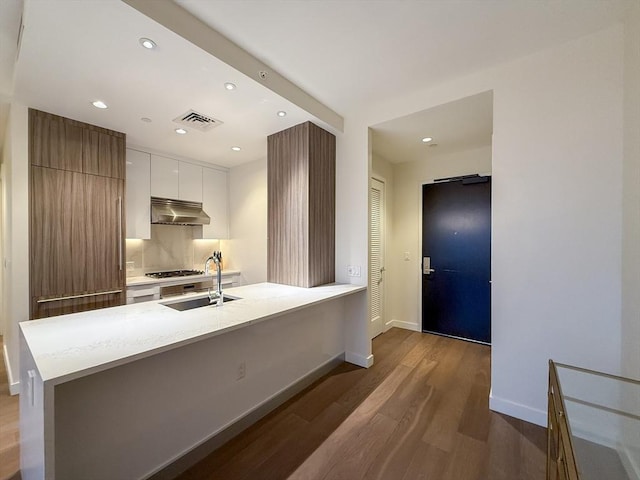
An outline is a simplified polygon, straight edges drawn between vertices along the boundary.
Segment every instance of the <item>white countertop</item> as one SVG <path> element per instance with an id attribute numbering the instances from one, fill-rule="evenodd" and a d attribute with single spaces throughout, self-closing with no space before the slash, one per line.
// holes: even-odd
<path id="1" fill-rule="evenodd" d="M 150 285 L 160 285 L 167 286 L 175 284 L 181 284 L 206 280 L 216 276 L 216 273 L 209 274 L 193 275 L 176 277 L 160 278 L 158 279 L 145 276 L 126 277 L 126 283 L 127 287 L 133 286 Z M 223 277 L 227 276 L 239 275 L 241 272 L 237 270 L 224 270 L 221 272 Z"/>
<path id="2" fill-rule="evenodd" d="M 268 283 L 250 285 L 226 289 L 225 293 L 241 299 L 226 303 L 223 307 L 208 306 L 180 312 L 161 304 L 175 301 L 176 298 L 121 306 L 23 322 L 20 326 L 43 381 L 58 384 L 195 342 L 254 324 L 282 314 L 364 290 L 363 286 L 344 284 L 331 284 L 308 289 Z M 196 298 L 204 295 L 193 295 L 185 298 Z"/>

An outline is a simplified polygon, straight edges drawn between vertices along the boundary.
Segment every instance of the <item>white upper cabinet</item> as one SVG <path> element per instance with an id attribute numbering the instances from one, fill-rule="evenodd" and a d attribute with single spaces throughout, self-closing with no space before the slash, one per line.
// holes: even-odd
<path id="1" fill-rule="evenodd" d="M 178 160 L 173 159 L 156 155 L 151 155 L 151 196 L 173 199 L 179 199 L 179 177 L 180 169 Z"/>
<path id="2" fill-rule="evenodd" d="M 151 171 L 150 167 L 151 161 L 150 154 L 130 149 L 126 149 L 126 238 L 151 239 L 150 222 L 150 179 Z"/>
<path id="3" fill-rule="evenodd" d="M 216 239 L 225 239 L 229 237 L 228 228 L 228 199 L 227 172 L 215 169 L 203 167 L 202 170 L 202 197 L 203 209 L 211 218 L 210 224 L 203 226 L 203 238 Z"/>
<path id="4" fill-rule="evenodd" d="M 211 217 L 211 224 L 202 226 L 202 238 L 213 239 L 225 239 L 229 237 L 228 200 L 228 172 L 170 158 L 127 149 L 127 238 L 150 238 L 150 196 L 197 202 L 202 202 L 204 211 Z M 146 168 L 146 180 L 136 173 L 138 167 L 141 171 Z M 143 156 L 147 161 L 146 167 L 136 165 Z M 145 212 L 141 212 L 143 200 L 146 207 Z M 128 163 L 131 154 L 132 164 Z"/>
<path id="5" fill-rule="evenodd" d="M 180 161 L 179 164 L 179 180 L 178 199 L 188 201 L 199 202 L 203 202 L 203 167 L 196 165 Z"/>
<path id="6" fill-rule="evenodd" d="M 151 155 L 151 196 L 172 199 L 198 202 L 202 202 L 202 167 L 194 164 L 156 155 Z"/>

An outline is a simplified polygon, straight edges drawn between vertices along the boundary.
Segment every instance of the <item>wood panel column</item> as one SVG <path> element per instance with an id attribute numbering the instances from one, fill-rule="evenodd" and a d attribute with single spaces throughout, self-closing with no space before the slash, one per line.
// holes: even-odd
<path id="1" fill-rule="evenodd" d="M 269 282 L 305 287 L 311 287 L 335 282 L 335 136 L 309 121 L 269 136 L 268 141 L 268 248 L 267 277 Z"/>
<path id="2" fill-rule="evenodd" d="M 124 267 L 124 232 L 125 224 L 123 207 L 125 180 L 125 134 L 29 108 L 30 203 L 29 207 L 30 235 L 30 319 L 40 318 L 124 304 L 126 299 L 126 283 Z"/>

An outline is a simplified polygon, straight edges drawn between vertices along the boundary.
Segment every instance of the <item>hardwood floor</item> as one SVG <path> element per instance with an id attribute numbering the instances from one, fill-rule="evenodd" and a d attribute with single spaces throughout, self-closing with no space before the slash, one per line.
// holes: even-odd
<path id="1" fill-rule="evenodd" d="M 19 417 L 18 396 L 10 396 L 6 369 L 3 357 L 0 360 L 0 480 L 13 479 L 19 479 L 19 461 L 19 428 L 18 421 Z M 0 351 L 2 351 L 3 343 L 1 335 L 0 338 Z"/>
<path id="2" fill-rule="evenodd" d="M 546 434 L 543 428 L 489 411 L 488 402 L 490 383 L 490 347 L 472 343 L 397 329 L 393 329 L 373 340 L 375 366 L 365 370 L 345 363 L 180 476 L 180 480 L 225 479 L 291 479 L 462 480 L 541 480 L 545 478 Z"/>
<path id="3" fill-rule="evenodd" d="M 177 478 L 184 480 L 285 479 L 412 480 L 540 480 L 545 479 L 546 434 L 544 428 L 488 411 L 490 377 L 490 348 L 477 344 L 393 328 L 373 341 L 376 364 L 367 370 L 344 363 Z M 6 372 L 3 364 L 0 373 L 0 479 L 12 478 L 18 469 L 18 399 L 8 395 Z"/>

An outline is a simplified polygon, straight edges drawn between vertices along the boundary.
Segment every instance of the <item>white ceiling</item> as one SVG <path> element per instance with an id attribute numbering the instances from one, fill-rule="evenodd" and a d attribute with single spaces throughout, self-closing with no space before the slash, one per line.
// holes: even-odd
<path id="1" fill-rule="evenodd" d="M 266 156 L 266 135 L 314 118 L 301 109 L 118 0 L 29 0 L 25 7 L 25 29 L 20 59 L 16 68 L 15 98 L 31 106 L 127 133 L 129 143 L 170 154 L 230 166 Z M 551 46 L 611 25 L 623 17 L 627 0 L 454 0 L 448 1 L 330 0 L 176 0 L 179 4 L 337 112 L 347 115 L 360 105 L 423 88 Z M 183 136 L 175 135 L 171 119 L 191 108 L 219 119 L 226 123 L 208 133 L 193 131 Z M 140 36 L 152 37 L 160 47 L 155 51 L 146 51 L 137 44 Z M 106 110 L 97 110 L 89 104 L 98 97 L 111 106 Z M 238 90 L 229 93 L 221 86 L 226 80 L 238 84 Z M 285 120 L 275 116 L 277 109 L 289 112 Z M 244 149 L 236 154 L 229 149 L 236 144 Z M 140 117 L 151 117 L 153 123 L 140 122 Z"/>
<path id="2" fill-rule="evenodd" d="M 427 0 L 420 1 L 370 0 L 301 0 L 297 1 L 285 0 L 175 0 L 181 5 L 337 112 L 345 116 L 359 105 L 437 84 L 601 29 L 621 19 L 629 0 Z"/>
<path id="3" fill-rule="evenodd" d="M 5 128 L 9 110 L 10 99 L 13 89 L 13 81 L 14 65 L 16 57 L 18 36 L 20 23 L 23 7 L 23 0 L 2 0 L 0 3 L 0 150 L 3 145 Z"/>
<path id="4" fill-rule="evenodd" d="M 393 163 L 409 162 L 471 149 L 491 145 L 493 126 L 493 94 L 489 91 L 452 102 L 373 126 L 373 149 L 376 154 Z M 433 137 L 432 141 L 428 143 L 421 142 L 424 137 Z"/>
<path id="5" fill-rule="evenodd" d="M 25 8 L 25 27 L 19 61 L 16 68 L 15 97 L 29 106 L 126 133 L 128 144 L 151 148 L 156 151 L 230 167 L 266 156 L 266 136 L 314 117 L 299 108 L 121 2 L 117 0 L 88 1 L 50 0 L 30 0 Z M 190 109 L 213 117 L 225 123 L 205 133 L 192 129 L 185 135 L 177 135 L 172 120 Z M 152 38 L 159 47 L 152 51 L 142 48 L 138 42 L 142 36 Z M 110 107 L 105 110 L 96 109 L 90 102 L 100 98 Z M 236 83 L 237 90 L 226 91 L 224 82 Z M 281 109 L 288 115 L 282 119 L 275 114 Z M 231 152 L 231 146 L 241 146 L 241 152 Z M 152 119 L 151 123 L 141 122 L 141 116 Z"/>

